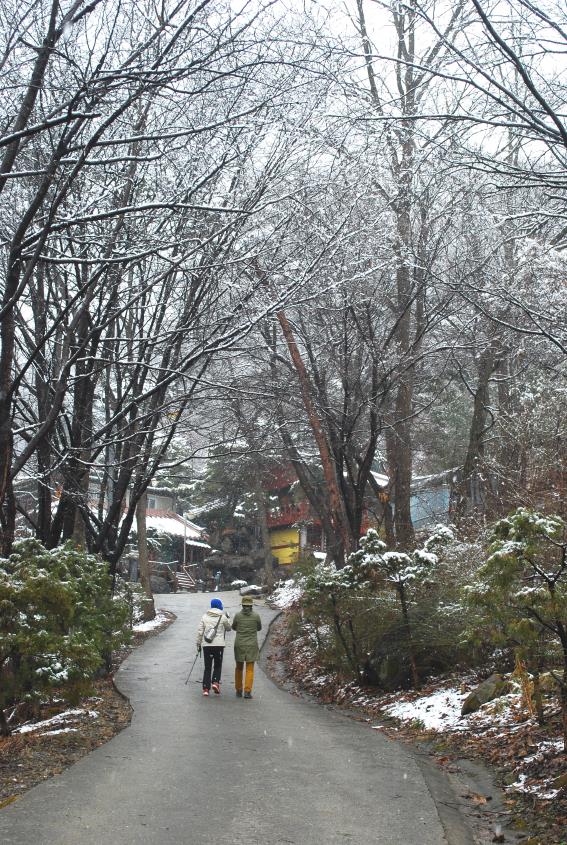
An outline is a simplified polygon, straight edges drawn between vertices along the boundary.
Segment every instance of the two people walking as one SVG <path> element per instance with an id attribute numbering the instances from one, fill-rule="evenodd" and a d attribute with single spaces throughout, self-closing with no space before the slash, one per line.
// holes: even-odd
<path id="1" fill-rule="evenodd" d="M 229 615 L 224 609 L 220 599 L 212 599 L 210 609 L 202 616 L 197 635 L 197 647 L 198 653 L 202 647 L 205 664 L 203 679 L 203 695 L 208 697 L 211 687 L 214 693 L 220 694 L 220 687 L 226 632 L 231 629 L 236 632 L 234 648 L 236 665 L 235 674 L 236 697 L 252 698 L 252 691 L 254 676 L 254 665 L 259 657 L 259 650 L 257 634 L 262 628 L 260 616 L 253 610 L 253 596 L 242 596 L 242 610 L 236 613 L 232 623 Z"/>

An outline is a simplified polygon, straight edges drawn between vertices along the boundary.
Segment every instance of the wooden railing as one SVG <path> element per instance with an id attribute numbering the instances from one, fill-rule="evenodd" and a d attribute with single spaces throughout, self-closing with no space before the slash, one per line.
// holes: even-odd
<path id="1" fill-rule="evenodd" d="M 197 564 L 181 566 L 176 571 L 173 567 L 170 562 L 152 561 L 152 574 L 164 577 L 173 590 L 185 589 L 196 590 L 197 588 L 195 577 L 191 572 L 191 567 L 195 567 Z"/>
<path id="2" fill-rule="evenodd" d="M 194 575 L 190 571 L 190 566 L 181 566 L 176 574 L 176 582 L 178 588 L 186 589 L 197 590 L 197 584 Z"/>

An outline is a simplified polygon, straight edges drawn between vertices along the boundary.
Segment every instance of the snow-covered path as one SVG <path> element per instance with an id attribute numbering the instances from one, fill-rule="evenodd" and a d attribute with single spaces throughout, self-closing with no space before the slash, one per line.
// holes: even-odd
<path id="1" fill-rule="evenodd" d="M 388 845 L 447 845 L 434 803 L 416 761 L 407 749 L 355 722 L 319 706 L 295 698 L 278 688 L 257 668 L 253 701 L 234 698 L 232 647 L 226 649 L 223 696 L 203 699 L 198 682 L 202 663 L 198 663 L 189 685 L 184 683 L 194 652 L 195 632 L 200 614 L 206 609 L 211 596 L 180 594 L 160 598 L 160 605 L 175 612 L 179 619 L 159 636 L 149 640 L 125 661 L 116 680 L 121 690 L 130 697 L 135 713 L 130 727 L 57 777 L 37 787 L 0 812 L 0 841 L 6 845 L 211 845 L 275 845 L 279 843 L 309 845 L 360 842 Z M 232 615 L 240 598 L 234 592 L 221 595 Z M 275 613 L 260 607 L 265 629 Z"/>

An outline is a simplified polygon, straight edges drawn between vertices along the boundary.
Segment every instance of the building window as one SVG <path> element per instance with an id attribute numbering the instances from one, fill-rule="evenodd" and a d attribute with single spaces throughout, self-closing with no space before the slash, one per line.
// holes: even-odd
<path id="1" fill-rule="evenodd" d="M 152 509 L 156 509 L 156 498 L 153 496 L 149 496 L 148 499 L 148 508 L 154 510 Z"/>

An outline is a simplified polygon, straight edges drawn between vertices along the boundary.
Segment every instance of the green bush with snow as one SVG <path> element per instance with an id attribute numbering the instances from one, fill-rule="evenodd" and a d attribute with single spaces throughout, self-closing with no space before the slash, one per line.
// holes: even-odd
<path id="1" fill-rule="evenodd" d="M 91 679 L 98 669 L 109 662 L 112 651 L 128 638 L 131 611 L 127 598 L 123 594 L 112 595 L 112 582 L 105 562 L 70 545 L 47 551 L 37 540 L 26 540 L 15 544 L 13 554 L 0 562 L 0 727 L 5 734 L 7 727 L 3 712 L 6 707 L 20 701 L 33 701 L 49 688 L 58 687 L 72 697 L 79 685 Z"/>
<path id="2" fill-rule="evenodd" d="M 319 662 L 323 667 L 389 688 L 412 681 L 415 685 L 423 677 L 452 667 L 465 656 L 459 637 L 462 628 L 463 610 L 461 599 L 462 571 L 455 563 L 455 548 L 480 562 L 478 550 L 456 540 L 451 529 L 439 524 L 420 536 L 414 549 L 407 552 L 389 549 L 373 528 L 361 540 L 359 550 L 350 557 L 346 566 L 340 569 L 326 562 L 303 566 L 298 583 L 303 591 L 298 628 L 308 631 Z M 470 559 L 465 565 L 470 573 Z"/>
<path id="3" fill-rule="evenodd" d="M 474 621 L 477 637 L 485 637 L 495 645 L 509 647 L 523 660 L 534 677 L 537 689 L 539 675 L 545 669 L 562 669 L 561 673 L 555 673 L 561 692 L 564 740 L 567 750 L 567 686 L 564 680 L 567 676 L 567 527 L 560 516 L 546 515 L 524 508 L 519 508 L 508 517 L 495 523 L 486 560 L 479 569 L 472 584 L 465 588 Z M 538 707 L 540 720 L 543 716 L 540 702 Z"/>

